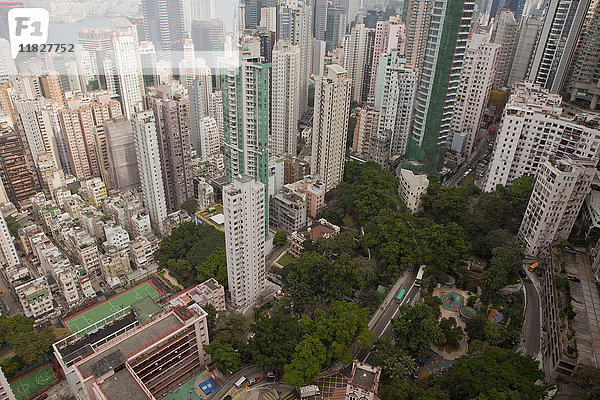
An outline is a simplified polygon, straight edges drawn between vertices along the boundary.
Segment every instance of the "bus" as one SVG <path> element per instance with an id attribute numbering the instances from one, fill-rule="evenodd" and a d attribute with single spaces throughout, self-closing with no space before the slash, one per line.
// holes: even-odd
<path id="1" fill-rule="evenodd" d="M 405 294 L 405 289 L 401 289 L 395 300 L 398 303 L 400 303 L 402 300 Z"/>
<path id="2" fill-rule="evenodd" d="M 529 268 L 528 268 L 530 272 L 534 272 L 539 265 L 538 261 L 537 263 L 536 261 L 535 263 L 529 266 Z"/>
<path id="3" fill-rule="evenodd" d="M 421 287 L 421 282 L 423 275 L 425 267 L 425 265 L 421 265 L 417 274 L 415 282 L 415 286 Z"/>

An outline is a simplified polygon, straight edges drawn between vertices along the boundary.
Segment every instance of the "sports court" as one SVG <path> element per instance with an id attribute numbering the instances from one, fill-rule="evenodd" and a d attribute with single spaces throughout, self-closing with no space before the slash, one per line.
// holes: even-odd
<path id="1" fill-rule="evenodd" d="M 48 363 L 42 366 L 10 383 L 10 386 L 17 400 L 24 400 L 37 394 L 59 381 Z"/>
<path id="2" fill-rule="evenodd" d="M 63 324 L 73 333 L 80 331 L 95 323 L 100 321 L 120 310 L 129 307 L 134 303 L 149 296 L 155 300 L 160 297 L 159 293 L 150 282 L 145 282 L 120 294 L 90 309 L 63 321 Z"/>

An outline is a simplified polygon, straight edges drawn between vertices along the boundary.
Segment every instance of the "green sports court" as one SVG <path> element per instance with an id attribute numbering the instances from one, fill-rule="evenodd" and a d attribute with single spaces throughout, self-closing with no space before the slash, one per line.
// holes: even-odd
<path id="1" fill-rule="evenodd" d="M 37 394 L 52 385 L 58 382 L 57 378 L 49 364 L 46 364 L 42 366 L 10 383 L 10 386 L 17 400 L 24 400 Z"/>
<path id="2" fill-rule="evenodd" d="M 63 324 L 73 333 L 83 330 L 89 326 L 102 320 L 118 311 L 129 307 L 134 303 L 148 296 L 155 300 L 160 296 L 158 291 L 148 282 L 145 282 L 116 296 L 90 309 L 63 321 Z"/>

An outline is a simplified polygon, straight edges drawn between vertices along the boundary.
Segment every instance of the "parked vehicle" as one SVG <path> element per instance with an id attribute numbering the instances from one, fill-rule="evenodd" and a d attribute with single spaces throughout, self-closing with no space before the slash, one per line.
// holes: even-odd
<path id="1" fill-rule="evenodd" d="M 267 378 L 275 378 L 279 376 L 279 372 L 277 371 L 266 371 L 268 372 L 264 372 L 264 377 Z"/>
<path id="2" fill-rule="evenodd" d="M 242 386 L 246 381 L 247 380 L 245 376 L 241 376 L 235 383 L 235 386 L 238 388 L 242 387 Z"/>
<path id="3" fill-rule="evenodd" d="M 261 380 L 261 378 L 260 377 L 256 377 L 254 378 L 250 378 L 247 383 L 247 384 L 249 387 L 254 385 L 260 382 Z"/>

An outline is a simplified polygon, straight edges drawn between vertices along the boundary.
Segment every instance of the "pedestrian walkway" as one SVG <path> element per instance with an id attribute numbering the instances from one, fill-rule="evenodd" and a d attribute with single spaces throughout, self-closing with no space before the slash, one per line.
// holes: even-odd
<path id="1" fill-rule="evenodd" d="M 590 327 L 595 356 L 597 365 L 600 365 L 600 295 L 592 274 L 591 262 L 589 256 L 578 252 L 576 255 L 578 272 L 582 287 L 586 310 Z"/>

